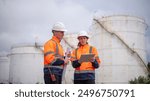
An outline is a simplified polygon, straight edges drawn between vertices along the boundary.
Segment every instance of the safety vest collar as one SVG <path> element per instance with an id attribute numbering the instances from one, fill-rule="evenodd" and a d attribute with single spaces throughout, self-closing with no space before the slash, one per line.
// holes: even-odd
<path id="1" fill-rule="evenodd" d="M 59 39 L 55 36 L 53 36 L 52 39 L 53 40 L 58 43 L 60 43 Z"/>
<path id="2" fill-rule="evenodd" d="M 84 44 L 86 45 L 81 45 L 80 48 L 90 47 L 89 46 L 89 44 Z"/>

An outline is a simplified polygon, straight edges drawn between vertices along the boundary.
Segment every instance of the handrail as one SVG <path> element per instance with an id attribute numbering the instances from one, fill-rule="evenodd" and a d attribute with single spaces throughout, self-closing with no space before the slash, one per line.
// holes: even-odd
<path id="1" fill-rule="evenodd" d="M 40 50 L 41 50 L 42 53 L 44 53 L 44 50 L 39 46 L 37 42 L 35 42 L 35 47 Z"/>

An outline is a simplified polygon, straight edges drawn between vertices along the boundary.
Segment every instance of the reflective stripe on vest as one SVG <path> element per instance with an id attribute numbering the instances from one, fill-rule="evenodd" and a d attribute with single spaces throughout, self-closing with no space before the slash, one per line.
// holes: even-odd
<path id="1" fill-rule="evenodd" d="M 56 54 L 54 52 L 50 51 L 45 53 L 44 52 L 44 56 L 46 56 L 50 54 Z"/>
<path id="2" fill-rule="evenodd" d="M 59 50 L 57 42 L 55 42 L 55 41 L 51 39 L 56 45 L 56 53 L 54 54 L 54 51 L 53 53 L 51 52 L 45 53 L 48 54 L 49 53 L 50 55 L 50 53 L 56 55 L 54 56 L 58 58 L 64 58 L 64 56 L 59 55 Z M 56 60 L 56 58 L 51 62 L 52 63 L 48 66 L 52 66 L 52 65 Z"/>
<path id="3" fill-rule="evenodd" d="M 57 42 L 55 42 L 55 41 L 51 39 L 56 45 L 56 54 L 54 55 L 58 55 L 59 51 Z"/>
<path id="4" fill-rule="evenodd" d="M 50 54 L 54 54 L 54 56 L 59 58 L 63 58 L 65 57 L 58 54 L 53 53 L 55 52 L 50 51 L 48 52 L 47 52 L 43 55 L 46 56 Z"/>
<path id="5" fill-rule="evenodd" d="M 77 52 L 78 48 L 76 48 L 75 51 L 75 59 L 77 59 Z"/>
<path id="6" fill-rule="evenodd" d="M 81 71 L 79 70 L 75 70 L 76 75 L 77 74 L 84 73 L 95 73 L 95 71 L 93 70 L 85 70 Z"/>
<path id="7" fill-rule="evenodd" d="M 63 66 L 54 66 L 48 65 L 44 65 L 44 68 L 56 68 L 63 69 Z"/>
<path id="8" fill-rule="evenodd" d="M 53 40 L 51 41 L 55 42 L 56 46 L 56 50 L 55 57 L 61 58 L 65 58 L 63 57 L 65 56 L 59 55 L 59 50 L 57 42 L 56 42 Z"/>

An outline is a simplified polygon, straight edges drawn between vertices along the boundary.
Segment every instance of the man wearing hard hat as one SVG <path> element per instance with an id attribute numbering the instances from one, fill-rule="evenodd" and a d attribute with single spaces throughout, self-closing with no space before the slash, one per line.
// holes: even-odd
<path id="1" fill-rule="evenodd" d="M 99 60 L 97 49 L 94 47 L 89 45 L 87 41 L 88 41 L 89 37 L 89 36 L 86 31 L 80 31 L 77 38 L 79 40 L 78 47 L 79 48 L 77 48 L 72 52 L 71 56 L 71 60 L 73 68 L 75 68 L 74 77 L 74 84 L 95 84 L 95 69 L 97 69 L 98 68 L 100 63 L 100 58 Z M 93 57 L 87 61 L 84 62 L 84 61 L 81 62 L 80 58 L 82 54 L 94 54 L 94 57 Z"/>
<path id="2" fill-rule="evenodd" d="M 53 35 L 51 39 L 47 41 L 44 45 L 44 78 L 45 84 L 61 84 L 62 78 L 63 68 L 64 64 L 65 64 L 69 61 L 64 60 L 64 51 L 60 43 L 64 35 L 64 31 L 65 32 L 67 31 L 63 23 L 59 22 L 58 22 L 53 25 L 52 30 Z"/>

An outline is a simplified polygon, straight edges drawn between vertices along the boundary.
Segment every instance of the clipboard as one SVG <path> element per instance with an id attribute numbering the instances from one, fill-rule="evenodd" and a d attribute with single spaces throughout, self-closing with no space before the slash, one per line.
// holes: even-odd
<path id="1" fill-rule="evenodd" d="M 82 62 L 90 62 L 90 60 L 96 55 L 94 54 L 82 54 L 79 60 L 80 64 Z"/>

